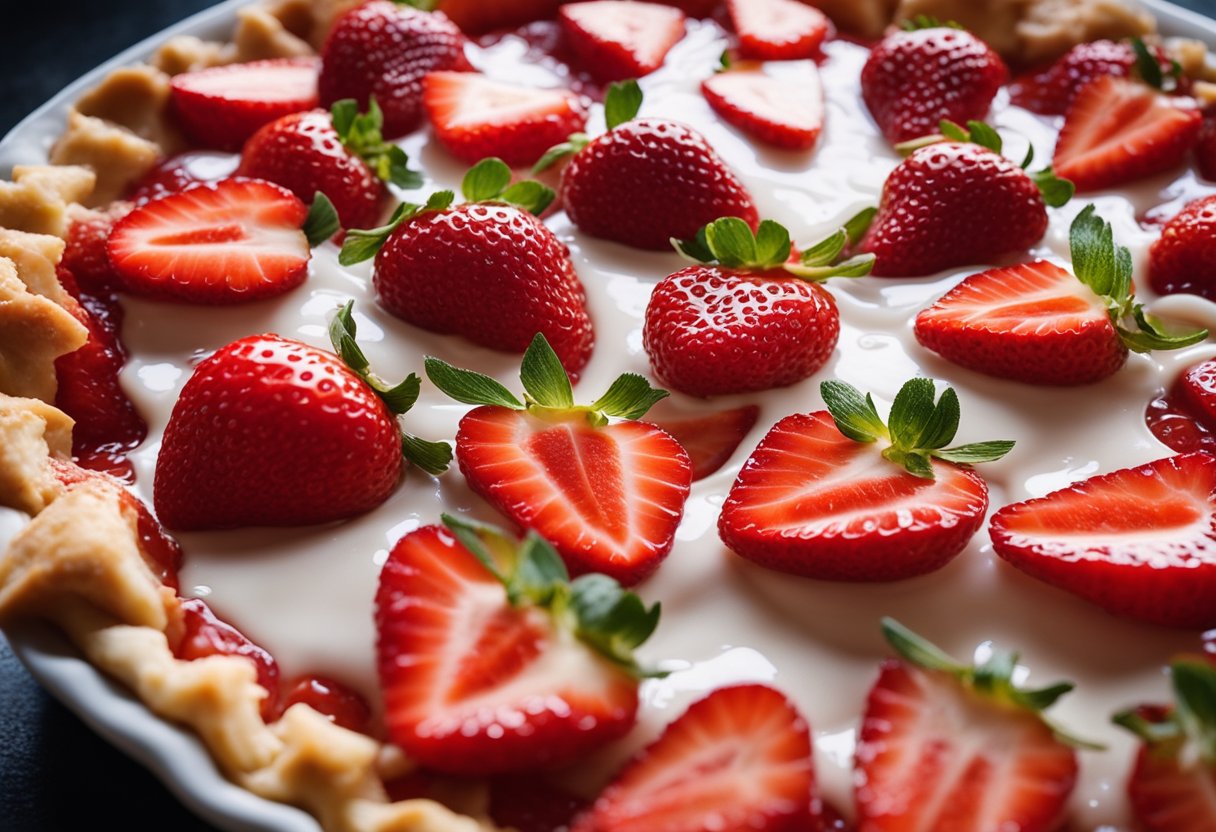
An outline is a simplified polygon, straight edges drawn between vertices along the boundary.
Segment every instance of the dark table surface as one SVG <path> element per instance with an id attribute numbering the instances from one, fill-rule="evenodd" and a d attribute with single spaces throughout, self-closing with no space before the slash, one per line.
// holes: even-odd
<path id="1" fill-rule="evenodd" d="M 0 633 L 0 830 L 7 832 L 61 832 L 79 827 L 78 808 L 87 807 L 91 818 L 117 820 L 128 830 L 154 829 L 181 832 L 207 832 L 213 828 L 188 814 L 152 775 L 94 735 L 78 719 L 41 690 L 21 666 Z M 125 48 L 188 15 L 212 5 L 212 0 L 57 0 L 53 14 L 40 21 L 29 15 L 7 15 L 5 53 L 0 81 L 0 136 L 8 132 L 18 121 L 76 77 Z M 1180 4 L 1216 17 L 1216 0 L 1181 0 Z M 66 31 L 70 47 L 63 48 Z"/>

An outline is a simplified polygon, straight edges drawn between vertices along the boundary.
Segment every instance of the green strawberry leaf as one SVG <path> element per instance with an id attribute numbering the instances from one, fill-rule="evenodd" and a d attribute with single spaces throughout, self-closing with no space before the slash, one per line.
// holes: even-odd
<path id="1" fill-rule="evenodd" d="M 499 158 L 491 157 L 482 160 L 468 170 L 463 179 L 461 189 L 464 196 L 469 202 L 480 202 L 498 199 L 511 182 L 512 174 L 510 168 Z"/>
<path id="2" fill-rule="evenodd" d="M 952 448 L 937 449 L 930 452 L 932 457 L 961 464 L 975 464 L 999 460 L 1009 453 L 1015 443 L 1010 440 L 995 440 L 986 442 L 972 443 Z"/>
<path id="3" fill-rule="evenodd" d="M 643 94 L 636 80 L 628 80 L 611 84 L 606 92 L 604 102 L 604 110 L 607 127 L 609 131 L 624 123 L 632 120 L 637 116 L 643 102 Z"/>
<path id="4" fill-rule="evenodd" d="M 534 180 L 524 180 L 511 185 L 504 190 L 499 197 L 502 201 L 516 206 L 534 215 L 539 216 L 550 206 L 556 197 L 555 191 L 541 183 Z"/>
<path id="5" fill-rule="evenodd" d="M 863 209 L 846 221 L 843 227 L 847 234 L 849 246 L 860 242 L 869 229 L 877 212 L 877 207 L 871 206 Z"/>
<path id="6" fill-rule="evenodd" d="M 444 473 L 449 467 L 453 457 L 452 446 L 446 442 L 434 442 L 422 439 L 407 432 L 402 433 L 403 456 L 412 464 L 429 474 L 436 475 Z"/>
<path id="7" fill-rule="evenodd" d="M 843 252 L 850 239 L 846 228 L 842 227 L 828 237 L 802 252 L 799 259 L 802 266 L 815 268 L 829 266 L 837 261 Z"/>
<path id="8" fill-rule="evenodd" d="M 873 442 L 880 438 L 890 438 L 886 426 L 877 412 L 872 397 L 868 394 L 863 395 L 859 390 L 845 382 L 838 380 L 825 380 L 820 385 L 821 395 L 838 429 L 847 437 L 857 442 L 866 443 Z"/>
<path id="9" fill-rule="evenodd" d="M 784 270 L 804 280 L 819 282 L 835 277 L 848 278 L 870 275 L 876 257 L 872 254 L 858 255 L 842 260 L 842 256 L 865 235 L 876 213 L 876 209 L 871 207 L 862 210 L 847 221 L 842 227 L 828 237 L 803 251 L 797 264 L 785 263 Z"/>
<path id="10" fill-rule="evenodd" d="M 328 240 L 340 230 L 340 223 L 337 212 L 332 202 L 324 193 L 317 191 L 311 204 L 303 226 L 303 230 L 308 241 L 309 246 L 314 248 Z"/>
<path id="11" fill-rule="evenodd" d="M 583 133 L 571 134 L 567 141 L 555 145 L 545 152 L 530 171 L 534 174 L 538 174 L 552 166 L 561 159 L 577 154 L 590 143 L 590 137 Z"/>
<path id="12" fill-rule="evenodd" d="M 656 628 L 660 617 L 660 605 L 656 603 L 648 608 L 638 595 L 623 589 L 612 577 L 600 574 L 590 574 L 579 577 L 571 585 L 570 607 L 577 621 L 576 635 L 605 657 L 636 675 L 644 677 L 662 677 L 665 673 L 640 669 L 632 651 L 647 640 Z"/>
<path id="13" fill-rule="evenodd" d="M 974 143 L 1000 154 L 1003 149 L 1003 141 L 998 132 L 985 122 L 977 120 L 969 120 L 965 128 L 957 123 L 947 119 L 939 121 L 939 130 L 942 136 L 953 141 Z"/>
<path id="14" fill-rule="evenodd" d="M 706 225 L 706 238 L 710 249 L 719 263 L 729 268 L 738 268 L 759 264 L 756 238 L 746 222 L 738 217 L 725 217 Z"/>
<path id="15" fill-rule="evenodd" d="M 789 231 L 776 222 L 767 219 L 760 222 L 754 238 L 757 262 L 779 264 L 789 259 L 792 247 Z"/>
<path id="16" fill-rule="evenodd" d="M 566 409 L 574 407 L 573 392 L 569 377 L 557 356 L 543 335 L 538 333 L 531 342 L 523 357 L 520 376 L 529 402 L 546 408 Z"/>
<path id="17" fill-rule="evenodd" d="M 1176 719 L 1186 735 L 1194 742 L 1202 759 L 1209 764 L 1216 764 L 1216 667 L 1205 660 L 1179 660 L 1171 664 L 1171 677 L 1175 700 Z"/>
<path id="18" fill-rule="evenodd" d="M 480 563 L 506 587 L 510 578 L 500 567 L 499 560 L 491 549 L 491 542 L 500 552 L 512 545 L 509 539 L 502 530 L 495 526 L 445 513 L 441 517 L 441 521 L 463 547 L 477 558 Z"/>
<path id="19" fill-rule="evenodd" d="M 439 7 L 440 0 L 393 0 L 396 4 L 408 6 L 424 11 L 433 11 Z"/>
<path id="20" fill-rule="evenodd" d="M 455 197 L 452 191 L 444 190 L 432 194 L 424 205 L 405 203 L 399 205 L 386 225 L 376 228 L 364 230 L 354 229 L 349 230 L 338 258 L 341 265 L 348 266 L 362 262 L 375 256 L 390 236 L 403 223 L 423 214 L 445 210 L 451 205 Z"/>
<path id="21" fill-rule="evenodd" d="M 920 448 L 919 440 L 924 428 L 931 422 L 935 412 L 935 401 L 936 393 L 933 381 L 926 378 L 913 378 L 903 385 L 893 400 L 887 422 L 893 446 L 901 450 L 910 450 Z"/>
<path id="22" fill-rule="evenodd" d="M 413 373 L 397 385 L 391 385 L 370 371 L 370 363 L 357 343 L 357 326 L 353 316 L 354 301 L 350 300 L 338 310 L 329 324 L 330 341 L 335 351 L 347 366 L 367 384 L 386 405 L 394 415 L 400 415 L 409 411 L 416 402 L 420 392 L 421 379 Z"/>
<path id="23" fill-rule="evenodd" d="M 723 51 L 719 57 L 719 65 L 715 71 L 720 72 L 726 71 L 730 69 L 733 63 L 730 51 L 729 49 Z"/>
<path id="24" fill-rule="evenodd" d="M 618 377 L 604 394 L 591 405 L 592 410 L 598 411 L 606 415 L 633 420 L 640 419 L 659 401 L 669 396 L 667 391 L 653 388 L 645 377 L 632 373 L 625 373 Z"/>
<path id="25" fill-rule="evenodd" d="M 353 99 L 344 99 L 337 102 L 331 107 L 331 118 L 340 142 L 352 153 L 362 159 L 372 172 L 381 180 L 406 189 L 418 188 L 424 183 L 420 173 L 409 168 L 409 158 L 401 147 L 384 140 L 382 135 L 383 115 L 375 97 L 370 96 L 367 113 L 359 114 L 357 102 Z"/>
<path id="26" fill-rule="evenodd" d="M 933 16 L 923 14 L 919 14 L 900 22 L 900 28 L 904 31 L 917 31 L 922 29 L 943 28 L 964 29 L 959 23 L 953 20 L 944 22 Z"/>
<path id="27" fill-rule="evenodd" d="M 935 450 L 943 447 L 952 441 L 957 432 L 960 420 L 960 407 L 957 395 L 952 388 L 946 388 L 928 418 L 918 426 L 912 425 L 910 430 L 919 431 L 918 435 L 910 436 L 909 443 L 911 447 Z M 934 393 L 930 389 L 930 401 Z"/>
<path id="28" fill-rule="evenodd" d="M 1055 174 L 1053 167 L 1049 165 L 1044 169 L 1028 174 L 1038 188 L 1046 205 L 1055 208 L 1061 207 L 1069 202 L 1075 194 L 1075 186 L 1070 180 L 1062 179 Z M 1033 146 L 1028 153 L 1025 168 L 1033 157 Z"/>
<path id="29" fill-rule="evenodd" d="M 1019 166 L 1024 169 L 1028 169 L 1035 157 L 1035 149 L 1033 144 L 1028 144 L 1027 151 L 1025 156 Z M 1050 166 L 1044 172 L 1051 170 Z M 1032 174 L 1032 179 L 1034 175 Z"/>
<path id="30" fill-rule="evenodd" d="M 671 237 L 670 241 L 677 253 L 690 262 L 708 264 L 715 262 L 715 257 L 709 246 L 706 232 L 707 226 L 703 226 L 692 239 L 682 240 Z"/>
<path id="31" fill-rule="evenodd" d="M 1168 717 L 1158 721 L 1151 721 L 1142 714 L 1139 709 L 1133 708 L 1118 712 L 1112 716 L 1111 722 L 1130 731 L 1150 746 L 1154 746 L 1165 743 L 1175 743 L 1180 741 L 1184 735 L 1181 728 L 1176 720 Z"/>
<path id="32" fill-rule="evenodd" d="M 888 643 L 900 657 L 919 668 L 940 671 L 957 676 L 968 670 L 967 666 L 958 662 L 934 644 L 920 636 L 893 618 L 885 616 L 881 621 L 882 634 Z"/>
<path id="33" fill-rule="evenodd" d="M 1075 684 L 1068 682 L 1060 682 L 1043 688 L 1031 690 L 1014 689 L 1014 702 L 1030 710 L 1037 711 L 1045 710 L 1053 705 L 1065 695 L 1075 689 Z"/>
<path id="34" fill-rule="evenodd" d="M 499 406 L 515 410 L 525 410 L 525 405 L 500 383 L 489 377 L 473 371 L 457 368 L 435 357 L 427 356 L 424 360 L 424 367 L 427 377 L 434 385 L 451 398 L 466 404 Z"/>
<path id="35" fill-rule="evenodd" d="M 564 563 L 554 547 L 532 529 L 519 546 L 517 564 L 507 583 L 508 597 L 513 606 L 518 606 L 525 599 L 535 605 L 545 607 L 550 606 L 554 598 L 569 582 L 570 578 Z"/>
<path id="36" fill-rule="evenodd" d="M 922 479 L 931 480 L 935 479 L 929 454 L 919 450 L 905 450 L 893 445 L 882 450 L 882 456 L 886 459 L 905 469 L 909 474 Z"/>
<path id="37" fill-rule="evenodd" d="M 1149 85 L 1158 90 L 1164 90 L 1166 77 L 1161 68 L 1160 64 L 1142 39 L 1137 37 L 1131 39 L 1131 44 L 1136 57 L 1135 66 L 1136 74 Z"/>

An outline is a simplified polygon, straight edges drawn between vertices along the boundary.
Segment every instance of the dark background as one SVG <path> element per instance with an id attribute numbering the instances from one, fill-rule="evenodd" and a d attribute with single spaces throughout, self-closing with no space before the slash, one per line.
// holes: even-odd
<path id="1" fill-rule="evenodd" d="M 86 807 L 93 820 L 113 819 L 132 832 L 146 829 L 204 832 L 214 829 L 189 815 L 150 774 L 95 736 L 79 720 L 42 691 L 19 664 L 0 633 L 0 830 L 7 832 L 58 832 L 79 827 L 79 810 Z M 0 81 L 0 136 L 78 76 L 127 47 L 177 21 L 212 4 L 211 0 L 125 0 L 118 2 L 59 0 L 45 7 L 47 16 L 38 20 L 30 13 L 5 15 L 7 32 Z M 1178 3 L 1216 18 L 1216 0 L 1182 0 Z"/>

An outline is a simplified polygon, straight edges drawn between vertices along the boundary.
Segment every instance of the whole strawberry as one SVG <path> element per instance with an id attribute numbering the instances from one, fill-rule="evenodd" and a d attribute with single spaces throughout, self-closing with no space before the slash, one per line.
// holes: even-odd
<path id="1" fill-rule="evenodd" d="M 949 122 L 942 122 L 943 134 L 956 140 L 933 143 L 916 150 L 890 174 L 885 184 L 877 213 L 858 250 L 876 255 L 873 274 L 881 276 L 921 276 L 960 266 L 989 262 L 1000 257 L 1025 251 L 1041 239 L 1049 224 L 1045 205 L 1060 206 L 1072 196 L 1071 185 L 1050 175 L 1050 169 L 1032 176 L 1000 153 L 1000 137 L 982 122 L 970 122 L 966 131 Z"/>
<path id="2" fill-rule="evenodd" d="M 572 136 L 570 142 L 553 148 L 536 167 L 541 170 L 563 155 L 574 154 L 561 178 L 560 200 L 572 222 L 585 234 L 642 249 L 665 250 L 673 239 L 690 239 L 705 225 L 722 217 L 738 217 L 754 229 L 759 219 L 749 192 L 701 134 L 681 123 L 662 119 L 633 120 L 642 104 L 642 94 L 635 81 L 611 86 L 604 101 L 608 132 L 592 140 L 582 135 Z"/>
<path id="3" fill-rule="evenodd" d="M 1012 103 L 1045 115 L 1062 115 L 1066 113 L 1080 89 L 1096 79 L 1107 76 L 1118 78 L 1129 78 L 1146 53 L 1157 63 L 1160 72 L 1172 72 L 1170 58 L 1159 47 L 1150 51 L 1141 43 L 1137 45 L 1131 41 L 1114 41 L 1104 39 L 1077 45 L 1042 72 L 1019 80 L 1009 86 Z"/>
<path id="4" fill-rule="evenodd" d="M 817 283 L 830 277 L 867 275 L 874 258 L 861 257 L 832 266 L 846 245 L 848 233 L 845 229 L 808 251 L 800 263 L 788 264 L 792 247 L 787 230 L 770 220 L 761 221 L 756 236 L 739 218 L 723 218 L 704 227 L 695 239 L 678 244 L 681 252 L 699 263 L 668 276 L 655 287 L 646 310 L 643 342 L 656 375 L 672 388 L 690 395 L 707 396 L 756 391 L 794 384 L 818 371 L 831 355 L 839 336 L 839 316 L 834 299 Z"/>
<path id="5" fill-rule="evenodd" d="M 398 147 L 383 140 L 381 132 L 383 116 L 374 98 L 367 113 L 359 114 L 353 98 L 334 103 L 330 113 L 317 110 L 287 115 L 261 128 L 248 140 L 242 152 L 238 175 L 263 179 L 285 187 L 302 199 L 310 201 L 316 192 L 324 193 L 334 205 L 342 226 L 346 228 L 364 228 L 375 225 L 380 219 L 389 197 L 385 181 L 407 189 L 422 185 L 421 176 L 409 169 L 406 154 Z"/>
<path id="6" fill-rule="evenodd" d="M 329 107 L 341 99 L 352 98 L 365 108 L 373 95 L 384 111 L 384 135 L 391 139 L 414 130 L 422 121 L 422 79 L 430 70 L 471 70 L 464 52 L 467 41 L 458 28 L 441 12 L 427 12 L 386 0 L 372 0 L 355 7 L 340 17 L 331 30 L 322 49 L 322 66 L 318 82 L 321 106 Z"/>
<path id="7" fill-rule="evenodd" d="M 577 375 L 588 362 L 595 339 L 583 289 L 565 247 L 537 217 L 554 197 L 552 191 L 531 181 L 509 185 L 511 172 L 501 160 L 489 159 L 471 169 L 462 184 L 468 203 L 450 208 L 454 196 L 449 190 L 434 194 L 425 206 L 405 206 L 387 227 L 350 233 L 340 259 L 346 265 L 375 255 L 374 285 L 382 305 L 396 317 L 431 331 L 462 336 L 491 349 L 522 354 L 538 331 L 547 336 L 568 372 Z"/>
<path id="8" fill-rule="evenodd" d="M 182 391 L 166 427 L 154 475 L 154 506 L 163 525 L 177 531 L 243 527 L 309 525 L 352 517 L 382 504 L 398 486 L 404 457 L 435 474 L 445 468 L 452 454 L 447 444 L 425 442 L 400 431 L 395 416 L 408 410 L 416 399 L 421 380 L 414 375 L 392 388 L 367 371 L 367 362 L 354 340 L 355 329 L 349 303 L 334 319 L 330 335 L 342 357 L 274 334 L 249 336 L 225 346 L 200 363 Z"/>
<path id="9" fill-rule="evenodd" d="M 1152 289 L 1159 294 L 1190 293 L 1212 300 L 1216 299 L 1216 196 L 1209 196 L 1190 203 L 1164 227 L 1160 238 L 1149 249 L 1149 275 Z"/>
<path id="10" fill-rule="evenodd" d="M 961 123 L 984 118 L 997 92 L 1008 78 L 1008 70 L 999 56 L 985 43 L 970 32 L 931 21 L 917 21 L 906 24 L 911 28 L 891 33 L 874 47 L 861 73 L 862 97 L 884 136 L 893 144 L 915 139 L 933 132 L 943 118 Z"/>

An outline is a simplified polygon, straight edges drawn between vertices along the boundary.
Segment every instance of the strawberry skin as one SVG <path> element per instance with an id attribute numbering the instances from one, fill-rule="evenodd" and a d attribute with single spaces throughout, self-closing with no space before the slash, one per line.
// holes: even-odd
<path id="1" fill-rule="evenodd" d="M 280 670 L 276 660 L 268 651 L 254 643 L 238 630 L 220 619 L 202 599 L 188 598 L 180 600 L 181 620 L 181 632 L 173 648 L 175 658 L 190 661 L 218 655 L 239 657 L 251 662 L 257 673 L 257 682 L 268 693 L 261 703 L 261 713 L 264 720 L 270 722 L 278 716 Z"/>
<path id="2" fill-rule="evenodd" d="M 215 183 L 198 185 L 144 204 L 116 223 L 107 244 L 108 256 L 125 289 L 145 297 L 205 304 L 233 304 L 273 297 L 299 286 L 306 279 L 311 252 L 302 227 L 309 211 L 306 205 L 283 187 L 253 179 L 226 179 Z"/>
<path id="3" fill-rule="evenodd" d="M 789 60 L 810 59 L 817 55 L 823 42 L 831 30 L 831 24 L 826 16 L 815 7 L 793 0 L 728 0 L 727 8 L 732 24 L 739 38 L 739 47 L 742 57 L 758 60 Z"/>
<path id="4" fill-rule="evenodd" d="M 919 344 L 956 364 L 985 374 L 1032 384 L 1075 385 L 1096 382 L 1116 372 L 1126 361 L 1128 350 L 1120 339 L 1100 298 L 1068 271 L 1045 260 L 1004 268 L 992 269 L 966 278 L 938 301 L 917 315 L 914 332 Z"/>
<path id="5" fill-rule="evenodd" d="M 1129 77 L 1136 64 L 1136 54 L 1130 43 L 1104 39 L 1076 45 L 1043 72 L 1021 79 L 1010 85 L 1011 102 L 1044 115 L 1064 115 L 1078 92 L 1087 84 L 1101 77 L 1110 76 L 1121 78 Z M 1162 69 L 1167 73 L 1170 69 L 1170 64 L 1162 53 Z"/>
<path id="6" fill-rule="evenodd" d="M 776 690 L 763 685 L 753 684 L 721 688 L 695 703 L 620 771 L 587 813 L 575 822 L 573 832 L 790 832 L 804 832 L 817 828 L 818 816 L 812 801 L 815 785 L 809 727 L 789 700 Z"/>
<path id="7" fill-rule="evenodd" d="M 1067 114 L 1057 142 L 1053 163 L 1057 175 L 1074 183 L 1078 192 L 1101 190 L 1172 169 L 1182 164 L 1187 154 L 1197 142 L 1202 124 L 1202 114 L 1186 99 L 1172 99 L 1139 82 L 1104 75 L 1078 91 Z"/>
<path id="8" fill-rule="evenodd" d="M 988 832 L 1007 829 L 1022 832 L 1053 832 L 1059 828 L 1079 769 L 1075 752 L 1057 738 L 1037 714 L 980 697 L 943 672 L 919 669 L 902 660 L 886 660 L 867 699 L 856 748 L 855 788 L 860 829 L 869 832 Z"/>
<path id="9" fill-rule="evenodd" d="M 967 31 L 946 27 L 893 32 L 875 46 L 862 70 L 861 81 L 862 98 L 883 134 L 892 145 L 936 133 L 940 120 L 947 119 L 960 124 L 984 118 L 998 90 L 1008 80 L 1008 71 L 1002 60 L 987 44 Z"/>
<path id="10" fill-rule="evenodd" d="M 309 525 L 352 517 L 380 505 L 396 489 L 403 467 L 400 435 L 395 420 L 379 397 L 332 353 L 274 335 L 260 335 L 235 341 L 201 362 L 181 392 L 165 431 L 154 480 L 154 504 L 158 517 L 171 530 L 192 530 L 260 526 Z"/>
<path id="11" fill-rule="evenodd" d="M 374 0 L 358 5 L 340 17 L 331 30 L 322 49 L 322 65 L 318 85 L 321 105 L 328 108 L 341 99 L 354 98 L 362 111 L 367 109 L 369 97 L 374 96 L 384 114 L 383 134 L 387 138 L 394 138 L 414 130 L 422 120 L 422 79 L 428 72 L 440 70 L 471 70 L 464 51 L 467 41 L 456 26 L 441 12 L 425 12 L 386 0 Z"/>
<path id="12" fill-rule="evenodd" d="M 1216 428 L 1216 360 L 1210 359 L 1186 369 L 1181 379 L 1181 383 L 1178 387 L 1181 401 L 1189 412 L 1210 428 Z"/>
<path id="13" fill-rule="evenodd" d="M 484 406 L 474 409 L 461 420 L 456 439 L 456 458 L 469 486 L 522 529 L 534 529 L 555 546 L 573 576 L 595 571 L 609 575 L 626 585 L 636 584 L 654 572 L 671 549 L 691 482 L 691 465 L 687 454 L 675 439 L 651 424 L 627 421 L 592 428 L 580 412 L 548 420 L 500 407 Z"/>
<path id="14" fill-rule="evenodd" d="M 990 531 L 996 553 L 1021 571 L 1096 604 L 1114 614 L 1164 626 L 1203 629 L 1216 625 L 1216 458 L 1204 452 L 1193 452 L 1091 478 L 1040 498 L 1004 507 L 991 518 Z"/>
<path id="15" fill-rule="evenodd" d="M 189 136 L 201 146 L 226 151 L 236 151 L 260 127 L 282 116 L 316 107 L 318 102 L 317 83 L 320 63 L 315 57 L 267 60 L 213 67 L 175 75 L 171 81 L 171 106 L 178 122 Z"/>
<path id="16" fill-rule="evenodd" d="M 383 306 L 402 320 L 431 331 L 459 335 L 491 349 L 521 354 L 539 331 L 546 336 L 568 373 L 577 376 L 589 359 L 595 339 L 582 285 L 569 259 L 568 250 L 538 218 L 514 206 L 493 203 L 467 203 L 450 210 L 423 214 L 406 222 L 396 229 L 376 256 L 374 285 Z"/>
<path id="17" fill-rule="evenodd" d="M 677 418 L 650 418 L 649 420 L 676 439 L 689 455 L 692 465 L 692 480 L 696 481 L 709 476 L 717 471 L 725 464 L 758 421 L 760 408 L 754 404 L 697 417 Z"/>
<path id="18" fill-rule="evenodd" d="M 678 9 L 669 6 L 633 0 L 593 0 L 561 6 L 559 17 L 567 43 L 578 59 L 580 65 L 599 81 L 609 82 L 645 76 L 659 68 L 670 50 L 684 35 L 685 15 Z"/>
<path id="19" fill-rule="evenodd" d="M 498 157 L 513 167 L 531 166 L 551 147 L 564 141 L 572 134 L 582 132 L 586 127 L 587 110 L 580 98 L 567 90 L 526 88 L 493 80 L 476 73 L 446 71 L 429 73 L 423 81 L 423 103 L 437 138 L 452 155 L 471 164 L 488 157 Z"/>
<path id="20" fill-rule="evenodd" d="M 722 541 L 738 555 L 768 568 L 824 580 L 857 581 L 897 581 L 939 569 L 961 552 L 981 524 L 989 502 L 985 481 L 971 468 L 937 460 L 931 463 L 936 480 L 922 479 L 885 460 L 874 445 L 855 442 L 841 434 L 828 411 L 790 415 L 775 424 L 744 465 L 725 502 L 718 524 Z"/>
<path id="21" fill-rule="evenodd" d="M 399 540 L 382 570 L 376 598 L 377 656 L 389 739 L 426 767 L 453 774 L 492 774 L 563 765 L 625 734 L 634 724 L 638 703 L 637 680 L 554 627 L 552 621 L 539 609 L 511 607 L 504 586 L 447 529 L 428 525 Z"/>
<path id="22" fill-rule="evenodd" d="M 791 150 L 808 150 L 814 147 L 823 128 L 824 120 L 824 95 L 818 72 L 811 64 L 797 82 L 772 77 L 759 70 L 734 70 L 717 74 L 702 82 L 702 93 L 715 112 L 727 122 L 764 143 Z"/>
<path id="23" fill-rule="evenodd" d="M 874 276 L 924 276 L 954 267 L 985 262 L 1028 249 L 1040 240 L 1048 227 L 1046 207 L 1038 187 L 1019 166 L 1007 158 L 973 143 L 943 142 L 918 149 L 892 172 L 885 183 L 877 214 L 858 250 L 875 254 Z"/>
<path id="24" fill-rule="evenodd" d="M 1216 299 L 1216 196 L 1209 196 L 1190 203 L 1163 227 L 1161 237 L 1152 244 L 1149 250 L 1149 272 L 1151 287 L 1159 294 L 1190 293 L 1212 300 Z"/>
<path id="25" fill-rule="evenodd" d="M 1216 180 L 1216 112 L 1207 111 L 1205 114 L 1195 149 L 1195 157 L 1198 170 L 1203 178 L 1210 181 Z"/>
<path id="26" fill-rule="evenodd" d="M 834 349 L 839 335 L 839 314 L 832 296 L 818 285 L 778 271 L 758 274 L 695 264 L 671 275 L 656 285 L 646 311 L 643 342 L 655 374 L 669 386 L 690 395 L 704 397 L 755 391 L 791 385 L 812 375 L 824 365 Z"/>
<path id="27" fill-rule="evenodd" d="M 1127 787 L 1134 814 L 1145 832 L 1204 832 L 1216 828 L 1216 767 L 1196 762 L 1185 764 L 1176 753 L 1166 754 L 1147 746 L 1141 746 Z"/>
<path id="28" fill-rule="evenodd" d="M 388 191 L 363 160 L 343 146 L 334 127 L 331 115 L 321 109 L 284 116 L 263 127 L 250 138 L 242 152 L 237 175 L 265 180 L 284 187 L 304 202 L 311 202 L 317 192 L 323 193 L 333 202 L 343 228 L 368 228 L 378 224 L 388 198 Z"/>
<path id="29" fill-rule="evenodd" d="M 722 217 L 737 216 L 754 229 L 760 220 L 748 191 L 702 135 L 680 123 L 655 119 L 631 120 L 600 136 L 574 156 L 562 174 L 559 197 L 572 222 L 585 234 L 656 252 L 670 250 L 670 239 L 691 239 L 701 227 Z"/>

